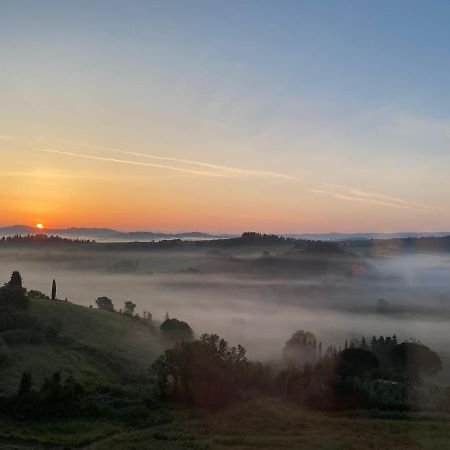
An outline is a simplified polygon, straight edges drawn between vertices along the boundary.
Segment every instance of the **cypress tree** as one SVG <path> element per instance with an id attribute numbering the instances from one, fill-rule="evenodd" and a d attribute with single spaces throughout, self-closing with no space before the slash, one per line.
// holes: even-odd
<path id="1" fill-rule="evenodd" d="M 52 297 L 51 295 L 52 300 L 56 300 L 56 291 L 57 293 L 56 283 L 55 279 L 53 279 L 52 288 Z"/>

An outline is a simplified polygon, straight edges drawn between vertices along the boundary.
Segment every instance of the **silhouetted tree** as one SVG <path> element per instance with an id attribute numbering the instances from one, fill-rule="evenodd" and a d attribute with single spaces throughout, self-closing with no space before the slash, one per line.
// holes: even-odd
<path id="1" fill-rule="evenodd" d="M 14 271 L 11 276 L 11 277 L 10 281 L 6 284 L 7 287 L 14 288 L 18 288 L 22 289 L 23 288 L 22 283 L 22 278 L 20 272 L 16 271 Z"/>
<path id="2" fill-rule="evenodd" d="M 379 364 L 377 357 L 370 351 L 359 348 L 349 348 L 343 350 L 338 357 L 336 372 L 339 375 L 345 377 L 362 377 L 369 372 L 378 368 Z"/>
<path id="3" fill-rule="evenodd" d="M 426 346 L 418 343 L 410 342 L 405 342 L 395 346 L 392 350 L 389 355 L 396 369 L 405 375 L 410 381 L 418 381 L 422 375 L 428 376 L 437 374 L 443 368 L 441 360 L 437 353 L 431 350 Z"/>
<path id="4" fill-rule="evenodd" d="M 124 312 L 124 314 L 132 316 L 134 315 L 134 311 L 137 305 L 130 301 L 126 301 L 124 305 L 125 305 Z"/>
<path id="5" fill-rule="evenodd" d="M 21 276 L 19 272 L 15 271 L 12 275 L 10 281 L 0 288 L 0 308 L 4 310 L 24 309 L 28 308 L 29 304 L 29 299 L 26 294 L 26 290 L 22 286 L 22 280 Z"/>
<path id="6" fill-rule="evenodd" d="M 29 298 L 34 299 L 44 299 L 49 300 L 50 298 L 45 294 L 39 291 L 35 290 L 29 290 L 27 294 Z"/>
<path id="7" fill-rule="evenodd" d="M 114 312 L 114 306 L 111 300 L 107 297 L 99 297 L 96 301 L 96 303 L 99 309 L 106 310 L 104 311 Z"/>
<path id="8" fill-rule="evenodd" d="M 317 346 L 317 342 L 313 333 L 307 331 L 297 330 L 286 343 L 282 353 L 284 359 L 288 365 L 288 366 L 300 368 L 307 364 L 314 364 L 318 361 Z"/>
<path id="9" fill-rule="evenodd" d="M 186 341 L 190 341 L 194 338 L 193 332 L 190 326 L 186 322 L 173 318 L 171 319 L 167 319 L 161 324 L 160 328 L 162 335 L 165 340 L 173 342 Z"/>
<path id="10" fill-rule="evenodd" d="M 263 385 L 267 378 L 267 373 L 262 366 L 248 362 L 245 356 L 245 350 L 242 346 L 230 347 L 226 341 L 218 336 L 205 334 L 200 339 L 189 342 L 183 342 L 176 344 L 175 348 L 166 351 L 152 366 L 154 371 L 159 392 L 163 397 L 177 399 L 197 406 L 214 407 L 226 405 L 246 394 L 251 390 Z"/>
<path id="11" fill-rule="evenodd" d="M 143 317 L 145 320 L 152 321 L 152 313 L 151 313 L 147 311 L 143 311 Z"/>
<path id="12" fill-rule="evenodd" d="M 56 300 L 56 296 L 57 292 L 56 282 L 54 278 L 53 280 L 52 285 L 52 293 L 51 298 L 52 300 Z"/>
<path id="13" fill-rule="evenodd" d="M 365 350 L 368 350 L 369 348 L 366 342 L 366 341 L 365 337 L 362 337 L 361 344 L 361 348 Z"/>

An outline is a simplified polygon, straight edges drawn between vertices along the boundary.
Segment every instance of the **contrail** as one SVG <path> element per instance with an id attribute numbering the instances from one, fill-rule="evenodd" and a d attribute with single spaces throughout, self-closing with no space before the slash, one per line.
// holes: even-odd
<path id="1" fill-rule="evenodd" d="M 186 168 L 163 164 L 113 158 L 102 156 L 90 155 L 82 153 L 77 153 L 33 146 L 32 149 L 37 151 L 87 159 L 139 166 L 158 168 L 196 175 L 220 178 L 230 178 L 241 175 L 254 176 L 262 176 L 297 181 L 301 181 L 299 178 L 281 173 L 269 171 L 265 171 L 249 170 L 226 166 L 179 158 L 161 156 L 121 150 L 105 147 L 89 145 L 82 145 L 83 147 L 107 151 L 125 155 L 192 165 L 215 170 L 209 171 Z M 360 189 L 325 183 L 316 183 L 317 188 L 309 186 L 308 190 L 315 193 L 330 196 L 340 200 L 353 201 L 378 205 L 393 208 L 419 210 L 439 210 L 439 208 L 418 203 L 410 202 L 397 198 L 391 197 L 376 193 L 367 192 Z M 331 188 L 336 190 L 329 190 Z"/>
<path id="2" fill-rule="evenodd" d="M 87 159 L 103 161 L 130 165 L 159 168 L 176 171 L 186 173 L 197 175 L 213 177 L 217 177 L 226 178 L 232 176 L 229 175 L 211 172 L 197 170 L 177 167 L 159 164 L 150 163 L 112 158 L 70 152 L 51 149 L 33 146 L 32 149 L 36 151 L 56 154 Z"/>
<path id="3" fill-rule="evenodd" d="M 172 157 L 168 157 L 151 154 L 147 154 L 116 149 L 105 147 L 88 145 L 84 145 L 84 147 L 112 152 L 127 155 L 159 160 L 164 161 L 168 161 L 198 166 L 222 171 L 240 175 L 262 176 L 295 180 L 298 178 L 289 175 L 271 171 L 248 170 L 228 166 L 224 166 L 192 160 Z"/>
<path id="4" fill-rule="evenodd" d="M 384 201 L 401 204 L 406 206 L 413 207 L 424 208 L 435 209 L 429 206 L 418 203 L 413 202 L 409 202 L 395 197 L 391 197 L 383 195 L 376 193 L 372 193 L 364 191 L 357 189 L 349 188 L 349 192 L 357 196 L 369 198 L 377 200 Z"/>
<path id="5" fill-rule="evenodd" d="M 337 199 L 367 203 L 394 208 L 402 209 L 423 210 L 438 210 L 438 208 L 416 203 L 410 203 L 403 200 L 392 198 L 374 193 L 369 193 L 355 189 L 347 189 L 347 192 L 337 192 L 320 189 L 310 188 L 309 190 L 315 193 L 328 195 Z"/>

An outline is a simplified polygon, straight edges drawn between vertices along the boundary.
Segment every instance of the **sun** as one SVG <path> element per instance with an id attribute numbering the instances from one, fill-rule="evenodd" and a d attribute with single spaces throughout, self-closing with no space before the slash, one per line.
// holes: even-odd
<path id="1" fill-rule="evenodd" d="M 40 223 L 38 223 L 37 225 L 36 223 L 36 228 L 40 229 L 38 230 L 42 230 L 44 229 L 44 225 Z"/>

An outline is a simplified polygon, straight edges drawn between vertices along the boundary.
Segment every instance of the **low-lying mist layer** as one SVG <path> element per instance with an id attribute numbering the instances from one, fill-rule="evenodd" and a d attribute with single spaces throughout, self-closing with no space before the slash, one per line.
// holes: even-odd
<path id="1" fill-rule="evenodd" d="M 250 357 L 266 360 L 278 359 L 285 342 L 296 329 L 311 330 L 325 344 L 340 344 L 353 337 L 397 334 L 400 339 L 415 338 L 444 353 L 450 341 L 448 322 L 450 318 L 450 257 L 440 255 L 419 255 L 360 258 L 349 256 L 306 255 L 274 246 L 265 248 L 244 248 L 217 250 L 201 248 L 182 251 L 171 249 L 145 252 L 127 251 L 105 252 L 71 249 L 4 249 L 0 251 L 0 274 L 6 282 L 12 270 L 20 270 L 26 287 L 50 293 L 52 278 L 57 280 L 59 298 L 86 306 L 95 305 L 96 297 L 109 296 L 119 310 L 128 299 L 136 303 L 138 312 L 151 311 L 155 320 L 162 320 L 166 312 L 191 324 L 196 333 L 215 332 L 225 337 L 232 343 L 240 343 L 246 347 Z"/>

